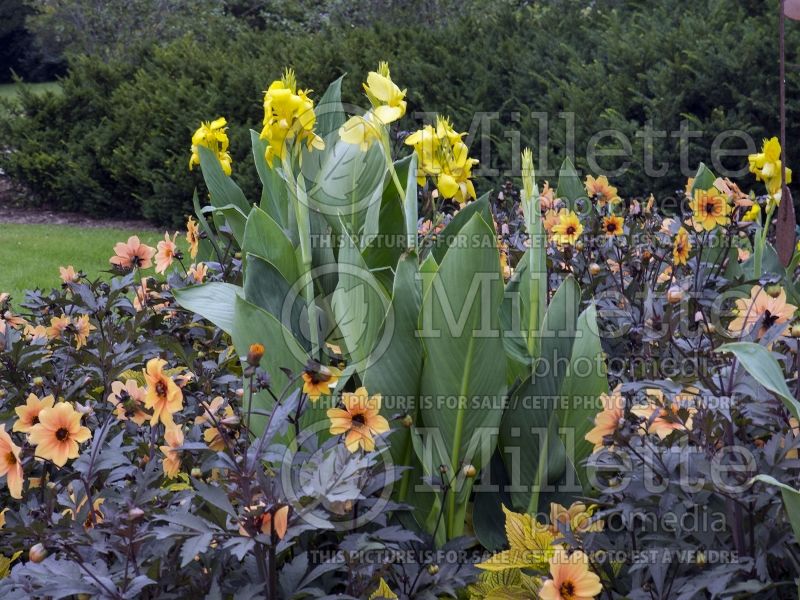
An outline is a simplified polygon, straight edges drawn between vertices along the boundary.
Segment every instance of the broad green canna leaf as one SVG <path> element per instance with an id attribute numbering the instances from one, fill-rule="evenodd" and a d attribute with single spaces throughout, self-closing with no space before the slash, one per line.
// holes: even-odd
<path id="1" fill-rule="evenodd" d="M 242 246 L 243 253 L 250 253 L 265 259 L 273 264 L 280 272 L 290 285 L 294 284 L 299 277 L 296 254 L 294 247 L 279 224 L 263 210 L 254 206 L 247 219 Z"/>
<path id="2" fill-rule="evenodd" d="M 201 316 L 229 334 L 233 331 L 235 315 L 234 307 L 236 298 L 245 296 L 243 288 L 232 284 L 219 282 L 212 282 L 207 284 L 192 286 L 175 290 L 174 293 L 177 301 L 180 306 Z"/>
<path id="3" fill-rule="evenodd" d="M 794 418 L 800 419 L 800 403 L 795 398 L 787 386 L 785 377 L 780 366 L 769 350 L 758 344 L 750 342 L 734 342 L 720 346 L 716 351 L 722 353 L 732 353 L 738 360 L 738 366 L 746 371 L 762 386 L 779 397 Z"/>
<path id="4" fill-rule="evenodd" d="M 421 410 L 422 421 L 434 436 L 440 437 L 441 444 L 433 444 L 431 459 L 447 467 L 449 479 L 459 474 L 463 464 L 469 463 L 478 468 L 491 457 L 496 437 L 490 433 L 498 427 L 502 416 L 505 393 L 505 355 L 499 333 L 498 317 L 503 291 L 494 232 L 479 214 L 474 214 L 456 235 L 451 248 L 444 257 L 424 297 L 420 325 L 422 340 L 427 355 L 422 376 L 421 396 L 424 400 Z M 449 537 L 458 536 L 463 526 L 463 511 L 466 505 L 469 485 L 465 484 L 462 489 L 449 495 L 447 512 Z"/>
<path id="5" fill-rule="evenodd" d="M 559 171 L 558 185 L 556 191 L 556 197 L 566 199 L 568 207 L 574 211 L 576 201 L 586 197 L 586 191 L 571 160 L 567 157 L 563 162 Z"/>

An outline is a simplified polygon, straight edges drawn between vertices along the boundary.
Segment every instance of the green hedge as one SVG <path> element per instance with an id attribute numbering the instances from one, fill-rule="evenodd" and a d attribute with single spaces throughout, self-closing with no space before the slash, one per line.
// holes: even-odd
<path id="1" fill-rule="evenodd" d="M 690 141 L 689 165 L 708 159 L 712 140 L 718 132 L 738 128 L 757 138 L 778 133 L 776 16 L 761 1 L 711 0 L 654 0 L 650 2 L 604 2 L 589 10 L 584 2 L 556 2 L 494 12 L 485 18 L 466 16 L 441 27 L 375 25 L 310 33 L 250 32 L 208 43 L 186 38 L 149 51 L 137 64 L 101 64 L 87 58 L 73 60 L 60 97 L 23 95 L 21 112 L 0 124 L 0 138 L 10 150 L 0 157 L 0 167 L 34 194 L 30 201 L 48 200 L 63 208 L 100 214 L 143 217 L 165 224 L 178 224 L 190 210 L 191 191 L 201 178 L 187 169 L 190 136 L 200 120 L 223 115 L 229 120 L 235 176 L 251 198 L 257 198 L 257 178 L 249 156 L 249 127 L 258 128 L 261 120 L 261 92 L 286 64 L 295 67 L 301 84 L 322 93 L 325 83 L 346 72 L 344 100 L 365 105 L 360 89 L 362 77 L 382 59 L 391 60 L 393 78 L 409 90 L 409 111 L 438 111 L 452 115 L 457 127 L 466 131 L 478 111 L 498 111 L 501 118 L 492 125 L 490 166 L 508 170 L 515 146 L 502 132 L 507 127 L 521 130 L 521 144 L 537 147 L 539 123 L 535 112 L 549 113 L 549 167 L 554 168 L 564 155 L 567 139 L 558 112 L 574 111 L 578 168 L 586 170 L 585 147 L 592 133 L 616 128 L 633 140 L 634 159 L 626 174 L 615 179 L 623 194 L 668 194 L 683 186 L 677 137 L 655 140 L 654 161 L 671 160 L 665 177 L 648 178 L 642 170 L 642 140 L 633 134 L 649 121 L 655 129 L 677 130 L 683 118 L 704 136 Z M 796 73 L 789 77 L 789 151 L 800 141 L 800 87 Z M 800 48 L 800 28 L 790 22 L 787 48 Z M 408 130 L 418 124 L 410 115 L 399 126 Z M 499 178 L 486 177 L 480 186 L 496 185 Z M 741 166 L 741 157 L 723 164 Z M 477 143 L 472 153 L 481 157 Z"/>

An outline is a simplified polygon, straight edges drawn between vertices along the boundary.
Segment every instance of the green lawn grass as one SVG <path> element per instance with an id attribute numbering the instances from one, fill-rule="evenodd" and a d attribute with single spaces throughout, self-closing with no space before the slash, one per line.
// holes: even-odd
<path id="1" fill-rule="evenodd" d="M 59 266 L 73 265 L 76 270 L 80 269 L 91 277 L 95 277 L 110 267 L 108 260 L 114 254 L 113 247 L 116 242 L 125 240 L 132 235 L 138 235 L 142 241 L 154 247 L 163 236 L 154 231 L 140 231 L 106 228 L 94 228 L 60 225 L 18 224 L 0 224 L 0 293 L 9 292 L 14 298 L 15 305 L 24 299 L 23 291 L 37 287 L 48 290 L 60 285 Z"/>

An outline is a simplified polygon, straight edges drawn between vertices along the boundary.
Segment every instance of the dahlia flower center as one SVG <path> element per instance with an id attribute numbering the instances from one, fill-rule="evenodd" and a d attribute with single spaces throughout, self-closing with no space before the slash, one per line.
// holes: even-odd
<path id="1" fill-rule="evenodd" d="M 69 430 L 63 427 L 62 427 L 57 430 L 55 435 L 58 441 L 65 441 L 69 436 Z"/>
<path id="2" fill-rule="evenodd" d="M 572 600 L 576 597 L 575 592 L 575 587 L 574 583 L 570 581 L 566 581 L 561 584 L 560 589 L 560 594 L 563 600 Z"/>

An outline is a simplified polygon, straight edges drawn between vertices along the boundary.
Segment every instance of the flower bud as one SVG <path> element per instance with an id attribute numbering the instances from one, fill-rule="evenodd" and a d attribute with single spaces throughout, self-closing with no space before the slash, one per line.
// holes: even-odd
<path id="1" fill-rule="evenodd" d="M 436 575 L 439 571 L 439 566 L 436 564 L 429 564 L 427 568 L 428 573 L 431 575 Z"/>
<path id="2" fill-rule="evenodd" d="M 595 276 L 597 276 L 601 271 L 601 267 L 599 264 L 595 263 L 591 263 L 589 266 L 589 271 L 590 275 Z"/>
<path id="3" fill-rule="evenodd" d="M 246 360 L 248 364 L 254 367 L 258 367 L 263 356 L 265 351 L 263 344 L 255 343 L 250 345 Z"/>
<path id="4" fill-rule="evenodd" d="M 467 478 L 474 478 L 477 474 L 477 470 L 472 464 L 466 464 L 462 469 L 463 475 Z"/>
<path id="5" fill-rule="evenodd" d="M 36 563 L 40 563 L 46 558 L 48 554 L 46 549 L 40 542 L 30 548 L 29 553 L 29 561 Z"/>
<path id="6" fill-rule="evenodd" d="M 669 303 L 673 304 L 677 304 L 681 302 L 683 298 L 683 290 L 678 286 L 673 286 L 668 289 L 667 295 L 667 299 Z"/>
<path id="7" fill-rule="evenodd" d="M 128 510 L 128 519 L 131 521 L 136 521 L 140 519 L 145 515 L 144 511 L 138 507 L 134 507 Z"/>
<path id="8" fill-rule="evenodd" d="M 402 419 L 401 423 L 404 427 L 409 428 L 413 426 L 414 420 L 412 416 L 408 414 L 406 414 Z"/>
<path id="9" fill-rule="evenodd" d="M 776 284 L 766 286 L 765 291 L 769 296 L 773 298 L 777 298 L 781 293 L 783 291 L 780 285 Z"/>
<path id="10" fill-rule="evenodd" d="M 235 390 L 235 394 L 238 398 L 242 398 L 244 395 L 244 389 L 242 388 L 238 388 Z"/>
<path id="11" fill-rule="evenodd" d="M 790 333 L 793 338 L 800 338 L 800 323 L 796 323 L 798 324 L 794 324 L 791 328 Z"/>
<path id="12" fill-rule="evenodd" d="M 44 380 L 41 376 L 37 376 L 33 378 L 32 382 L 34 386 L 39 387 L 43 386 L 44 384 Z"/>
<path id="13" fill-rule="evenodd" d="M 197 467 L 193 467 L 195 468 L 192 468 L 190 473 L 192 478 L 198 479 L 202 477 L 203 473 L 201 469 Z"/>

